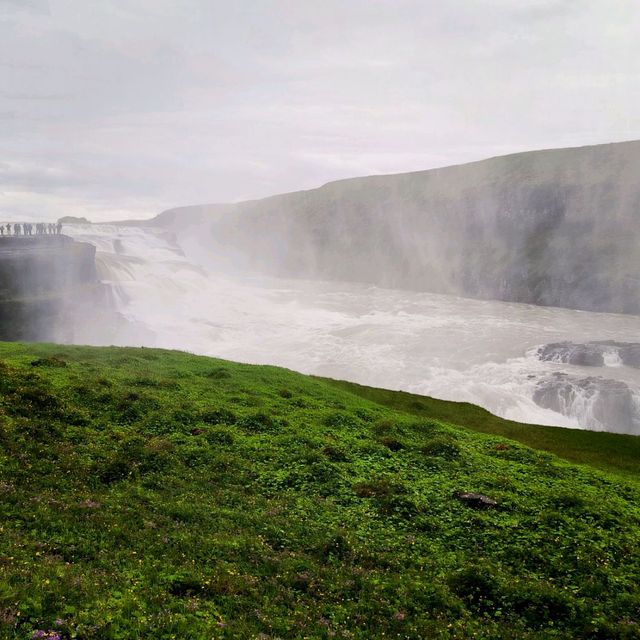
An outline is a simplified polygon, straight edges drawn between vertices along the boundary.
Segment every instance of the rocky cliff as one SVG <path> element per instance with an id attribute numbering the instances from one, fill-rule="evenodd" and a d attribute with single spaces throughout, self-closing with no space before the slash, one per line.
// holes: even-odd
<path id="1" fill-rule="evenodd" d="M 72 341 L 76 332 L 80 313 L 94 305 L 102 297 L 102 290 L 96 274 L 95 249 L 91 244 L 76 242 L 65 236 L 0 237 L 0 340 L 15 341 Z"/>
<path id="2" fill-rule="evenodd" d="M 458 166 L 405 174 L 364 177 L 330 183 L 320 188 L 236 204 L 187 207 L 166 211 L 153 222 L 175 230 L 184 246 L 199 246 L 222 266 L 293 277 L 354 280 L 385 286 L 589 310 L 640 314 L 640 141 L 575 148 L 521 153 Z"/>

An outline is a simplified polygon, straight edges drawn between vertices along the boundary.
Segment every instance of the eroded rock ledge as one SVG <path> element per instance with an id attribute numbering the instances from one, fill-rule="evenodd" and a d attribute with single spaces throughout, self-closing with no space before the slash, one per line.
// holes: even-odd
<path id="1" fill-rule="evenodd" d="M 0 237 L 0 340 L 11 341 L 72 341 L 80 312 L 84 308 L 91 308 L 101 301 L 104 291 L 97 277 L 95 261 L 95 246 L 75 241 L 68 236 Z"/>

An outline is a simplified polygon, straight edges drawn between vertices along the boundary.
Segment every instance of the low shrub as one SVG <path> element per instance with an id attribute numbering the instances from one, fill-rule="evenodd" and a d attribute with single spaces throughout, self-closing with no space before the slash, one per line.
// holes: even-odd
<path id="1" fill-rule="evenodd" d="M 231 431 L 222 427 L 208 429 L 204 434 L 207 441 L 213 445 L 231 446 L 234 442 L 234 436 Z"/>
<path id="2" fill-rule="evenodd" d="M 405 448 L 405 445 L 399 440 L 391 436 L 383 436 L 385 437 L 378 438 L 378 442 L 392 451 L 396 452 L 401 450 Z"/>
<path id="3" fill-rule="evenodd" d="M 227 409 L 209 409 L 202 412 L 199 417 L 202 422 L 213 425 L 217 424 L 230 425 L 234 424 L 237 420 L 236 415 L 231 411 Z"/>
<path id="4" fill-rule="evenodd" d="M 349 456 L 344 448 L 334 445 L 326 445 L 322 450 L 323 454 L 330 460 L 334 462 L 344 462 L 349 460 Z"/>
<path id="5" fill-rule="evenodd" d="M 468 607 L 481 614 L 492 614 L 501 607 L 503 596 L 498 578 L 490 568 L 483 566 L 471 565 L 451 575 L 448 580 L 449 586 L 454 593 L 463 600 Z"/>
<path id="6" fill-rule="evenodd" d="M 206 377 L 213 380 L 222 380 L 231 378 L 231 373 L 227 369 L 222 367 L 218 367 L 207 372 L 203 374 Z"/>
<path id="7" fill-rule="evenodd" d="M 57 356 L 50 356 L 52 357 L 39 358 L 32 361 L 31 364 L 32 367 L 43 367 L 62 368 L 67 367 L 67 362 L 61 358 Z"/>
<path id="8" fill-rule="evenodd" d="M 530 627 L 544 627 L 550 624 L 557 626 L 566 626 L 574 623 L 577 612 L 573 596 L 565 591 L 547 583 L 538 582 L 525 585 L 509 594 L 509 599 L 512 609 L 517 615 L 525 620 Z"/>
<path id="9" fill-rule="evenodd" d="M 359 426 L 358 420 L 354 415 L 344 412 L 335 412 L 325 417 L 324 422 L 325 426 L 336 429 L 347 428 L 354 428 Z"/>
<path id="10" fill-rule="evenodd" d="M 240 419 L 237 424 L 241 428 L 252 433 L 259 433 L 272 432 L 276 430 L 281 426 L 281 422 L 276 420 L 269 415 L 262 412 L 258 412 Z"/>
<path id="11" fill-rule="evenodd" d="M 428 441 L 421 447 L 421 451 L 424 455 L 438 457 L 448 460 L 454 460 L 460 457 L 461 453 L 459 446 L 450 439 L 443 437 L 437 437 Z"/>

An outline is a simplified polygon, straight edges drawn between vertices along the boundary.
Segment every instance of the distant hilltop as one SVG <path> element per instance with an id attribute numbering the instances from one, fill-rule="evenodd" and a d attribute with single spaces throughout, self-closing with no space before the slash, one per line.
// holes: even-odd
<path id="1" fill-rule="evenodd" d="M 61 224 L 93 224 L 87 218 L 83 217 L 67 216 L 59 218 L 57 222 Z"/>
<path id="2" fill-rule="evenodd" d="M 392 287 L 589 310 L 640 314 L 640 141 L 571 148 L 526 152 L 441 169 L 339 180 L 315 189 L 234 204 L 189 206 L 165 211 L 148 224 L 170 228 L 191 247 L 198 243 L 222 268 L 245 269 L 288 277 L 351 280 Z"/>

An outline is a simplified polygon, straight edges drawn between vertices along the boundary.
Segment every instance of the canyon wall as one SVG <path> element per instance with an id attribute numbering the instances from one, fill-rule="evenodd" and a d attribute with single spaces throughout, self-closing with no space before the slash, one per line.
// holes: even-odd
<path id="1" fill-rule="evenodd" d="M 223 268 L 290 277 L 365 281 L 381 286 L 598 311 L 640 314 L 640 141 L 575 148 L 527 152 L 456 166 L 412 173 L 365 177 L 332 182 L 316 189 L 233 204 L 202 205 L 168 210 L 149 223 L 173 230 L 180 244 Z"/>

